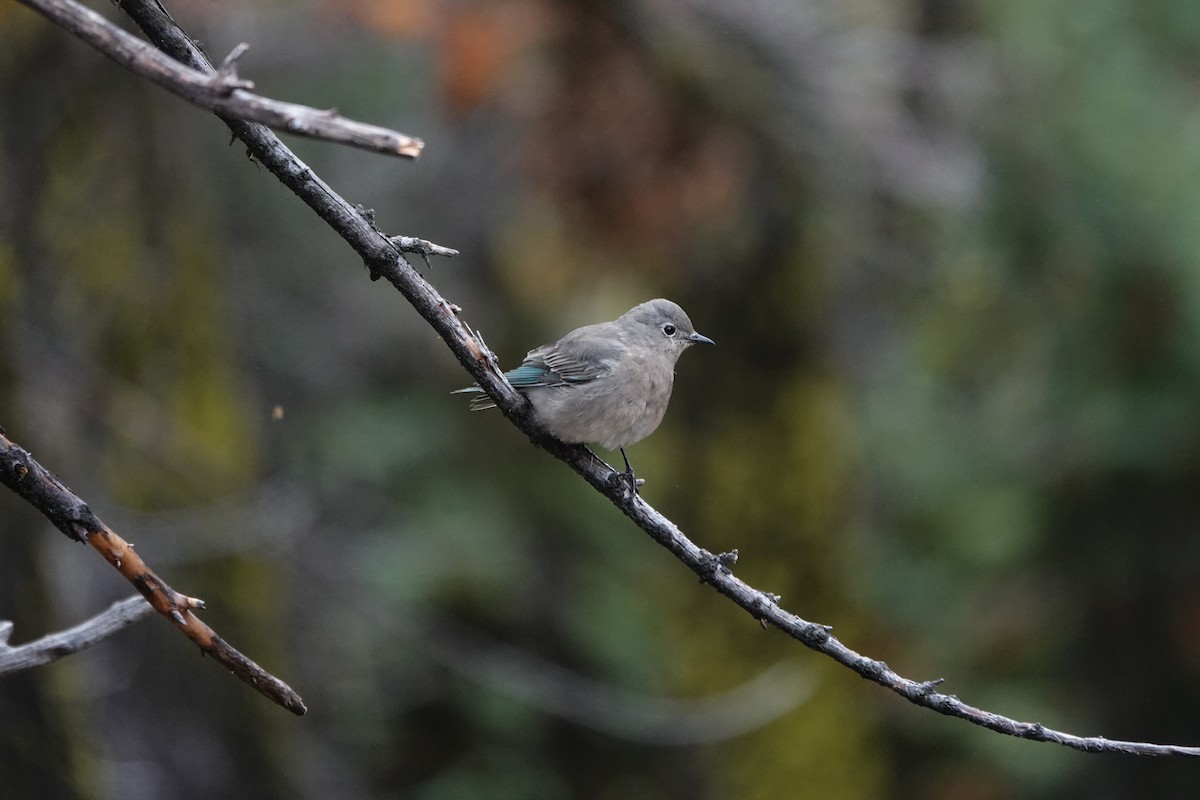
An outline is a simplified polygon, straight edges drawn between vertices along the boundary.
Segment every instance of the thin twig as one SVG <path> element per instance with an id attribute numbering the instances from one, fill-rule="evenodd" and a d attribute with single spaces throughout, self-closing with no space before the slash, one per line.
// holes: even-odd
<path id="1" fill-rule="evenodd" d="M 386 277 L 444 340 L 451 351 L 507 418 L 536 443 L 566 463 L 654 539 L 673 554 L 700 577 L 760 621 L 773 625 L 813 650 L 824 653 L 866 679 L 882 685 L 918 705 L 1001 733 L 1037 741 L 1052 742 L 1084 751 L 1153 755 L 1200 756 L 1200 748 L 1109 740 L 1102 737 L 1080 737 L 1048 729 L 1038 723 L 1020 722 L 967 705 L 952 696 L 935 691 L 940 681 L 915 682 L 896 674 L 885 663 L 864 657 L 840 643 L 826 627 L 803 619 L 778 607 L 778 597 L 755 589 L 736 578 L 720 558 L 695 545 L 671 522 L 629 489 L 627 480 L 583 446 L 562 444 L 540 430 L 530 416 L 527 400 L 503 380 L 490 353 L 456 316 L 455 307 L 440 296 L 375 227 L 323 182 L 264 127 L 232 120 L 225 120 L 256 158 L 330 224 L 363 258 L 371 274 Z M 207 63 L 203 55 L 154 0 L 124 0 L 122 5 L 153 42 L 174 57 L 201 70 Z"/>
<path id="2" fill-rule="evenodd" d="M 295 691 L 227 643 L 195 615 L 193 611 L 204 608 L 203 601 L 178 593 L 149 568 L 129 543 L 120 537 L 91 511 L 87 504 L 24 450 L 0 433 L 0 481 L 36 508 L 71 539 L 91 545 L 134 586 L 151 606 L 210 656 L 265 696 L 299 716 L 307 712 L 304 703 Z"/>
<path id="3" fill-rule="evenodd" d="M 153 609 L 142 596 L 136 595 L 114 603 L 106 610 L 71 628 L 44 636 L 36 640 L 17 646 L 10 646 L 8 642 L 13 626 L 10 621 L 0 621 L 0 675 L 41 666 L 88 648 L 153 613 Z"/>
<path id="4" fill-rule="evenodd" d="M 252 91 L 254 83 L 237 77 L 236 62 L 249 46 L 240 43 L 224 61 L 219 70 L 199 71 L 183 65 L 116 26 L 95 12 L 71 0 L 19 0 L 123 66 L 196 105 L 229 116 L 256 121 L 292 134 L 342 143 L 380 153 L 414 159 L 419 155 L 424 145 L 421 140 L 390 129 L 349 119 L 340 115 L 334 109 L 323 110 L 267 98 Z"/>
<path id="5" fill-rule="evenodd" d="M 431 255 L 437 255 L 445 257 L 450 257 L 458 255 L 459 251 L 454 249 L 438 245 L 423 239 L 405 236 L 393 236 L 388 238 L 401 252 L 421 254 L 426 256 Z"/>

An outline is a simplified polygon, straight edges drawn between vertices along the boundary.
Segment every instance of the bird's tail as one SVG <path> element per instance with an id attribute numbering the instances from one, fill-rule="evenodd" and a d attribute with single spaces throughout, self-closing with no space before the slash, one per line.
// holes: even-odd
<path id="1" fill-rule="evenodd" d="M 452 391 L 451 394 L 470 393 L 479 395 L 472 398 L 468 406 L 470 411 L 477 411 L 489 409 L 495 407 L 495 403 L 477 386 L 472 386 Z"/>

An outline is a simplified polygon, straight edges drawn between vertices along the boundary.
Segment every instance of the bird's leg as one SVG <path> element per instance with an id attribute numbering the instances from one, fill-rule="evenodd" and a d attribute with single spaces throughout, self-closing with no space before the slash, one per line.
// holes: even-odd
<path id="1" fill-rule="evenodd" d="M 644 479 L 636 478 L 632 466 L 623 448 L 619 448 L 622 455 L 626 468 L 623 474 L 635 494 L 638 492 L 638 488 L 645 483 Z"/>

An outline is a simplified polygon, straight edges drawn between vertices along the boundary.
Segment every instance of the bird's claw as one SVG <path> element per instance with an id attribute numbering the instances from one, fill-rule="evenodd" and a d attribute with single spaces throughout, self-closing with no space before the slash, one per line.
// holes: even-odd
<path id="1" fill-rule="evenodd" d="M 637 477 L 631 471 L 620 471 L 614 470 L 609 477 L 614 484 L 622 484 L 630 490 L 634 495 L 639 494 L 639 487 L 645 484 L 645 480 Z"/>
<path id="2" fill-rule="evenodd" d="M 645 484 L 645 480 L 637 478 L 634 472 L 630 462 L 623 448 L 619 448 L 621 453 L 626 467 L 625 471 L 616 474 L 622 476 L 629 486 L 634 495 L 639 494 L 639 487 Z"/>

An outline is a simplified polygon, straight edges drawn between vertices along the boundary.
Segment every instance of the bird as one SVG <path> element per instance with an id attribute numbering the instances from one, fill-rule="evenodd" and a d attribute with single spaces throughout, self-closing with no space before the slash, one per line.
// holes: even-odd
<path id="1" fill-rule="evenodd" d="M 571 331 L 556 342 L 530 350 L 520 366 L 503 374 L 510 384 L 529 399 L 535 421 L 552 436 L 568 444 L 598 444 L 608 450 L 619 449 L 625 464 L 624 475 L 635 492 L 642 481 L 636 478 L 625 449 L 655 432 L 665 415 L 673 388 L 674 368 L 681 354 L 695 343 L 714 345 L 715 341 L 697 332 L 685 311 L 673 301 L 660 298 L 641 303 L 613 321 L 589 325 Z M 477 384 L 454 393 L 479 393 L 468 406 L 473 412 L 496 406 Z"/>

